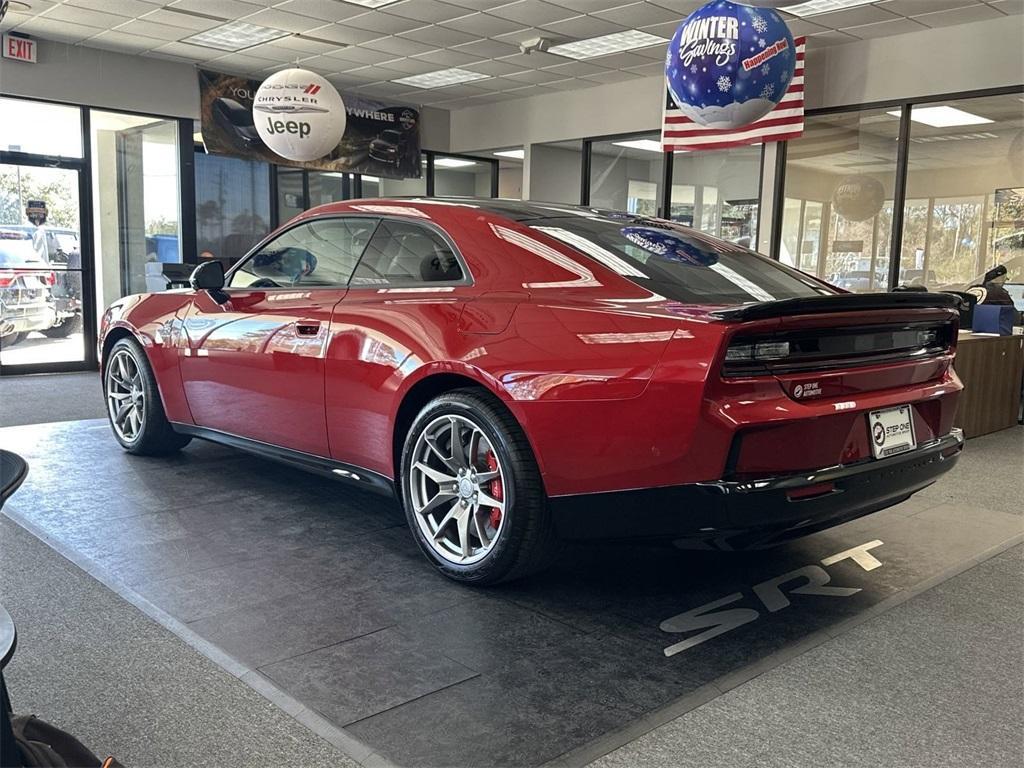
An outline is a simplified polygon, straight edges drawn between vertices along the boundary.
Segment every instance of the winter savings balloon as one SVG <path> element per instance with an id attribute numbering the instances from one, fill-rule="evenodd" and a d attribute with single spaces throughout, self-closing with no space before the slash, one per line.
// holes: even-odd
<path id="1" fill-rule="evenodd" d="M 297 161 L 310 161 L 326 156 L 339 144 L 346 126 L 346 109 L 341 97 L 332 84 L 318 74 L 302 69 L 295 68 L 276 72 L 265 80 L 257 89 L 253 102 L 253 116 L 258 134 L 268 148 L 282 157 Z"/>
<path id="2" fill-rule="evenodd" d="M 793 77 L 796 58 L 793 37 L 782 18 L 771 8 L 755 7 L 726 0 L 713 0 L 688 16 L 678 28 L 669 44 L 666 65 L 666 79 L 672 98 L 681 111 L 698 125 L 719 129 L 733 129 L 748 125 L 770 112 L 783 97 Z"/>

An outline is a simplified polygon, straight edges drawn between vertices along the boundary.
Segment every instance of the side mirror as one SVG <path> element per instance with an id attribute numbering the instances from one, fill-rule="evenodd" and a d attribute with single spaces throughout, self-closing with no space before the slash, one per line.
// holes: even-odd
<path id="1" fill-rule="evenodd" d="M 190 285 L 193 290 L 202 290 L 219 291 L 224 287 L 225 281 L 225 274 L 223 265 L 220 261 L 214 260 L 199 264 L 191 274 L 189 281 Z"/>

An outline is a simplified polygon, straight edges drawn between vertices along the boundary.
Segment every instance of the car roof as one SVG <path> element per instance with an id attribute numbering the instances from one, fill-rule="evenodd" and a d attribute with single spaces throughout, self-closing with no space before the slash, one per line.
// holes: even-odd
<path id="1" fill-rule="evenodd" d="M 596 217 L 614 214 L 617 218 L 622 218 L 622 213 L 598 208 L 560 203 L 522 200 L 514 199 L 447 196 L 432 197 L 416 196 L 387 197 L 349 200 L 331 203 L 309 210 L 309 214 L 319 214 L 351 211 L 353 205 L 384 205 L 407 206 L 424 211 L 435 210 L 438 205 L 462 206 L 475 208 L 514 221 L 522 221 L 552 218 L 562 218 L 583 216 Z M 646 218 L 637 213 L 636 218 Z"/>

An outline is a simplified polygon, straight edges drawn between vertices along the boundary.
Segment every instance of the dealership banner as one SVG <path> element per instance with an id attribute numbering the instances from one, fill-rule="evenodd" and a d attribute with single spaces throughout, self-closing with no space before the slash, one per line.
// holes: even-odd
<path id="1" fill-rule="evenodd" d="M 358 173 L 393 178 L 411 178 L 421 176 L 419 111 L 411 107 L 394 105 L 353 95 L 343 95 L 347 119 L 344 133 L 339 144 L 323 157 L 303 162 L 288 160 L 269 149 L 261 139 L 256 126 L 256 120 L 288 120 L 288 115 L 275 115 L 253 110 L 253 101 L 261 81 L 199 69 L 202 138 L 209 152 L 315 170 Z"/>
<path id="2" fill-rule="evenodd" d="M 804 131 L 804 75 L 805 37 L 795 37 L 794 46 L 796 56 L 794 73 L 787 89 L 774 108 L 758 120 L 738 128 L 717 128 L 700 125 L 678 107 L 667 87 L 663 111 L 662 142 L 664 152 L 721 149 L 773 141 L 781 141 L 799 138 Z"/>

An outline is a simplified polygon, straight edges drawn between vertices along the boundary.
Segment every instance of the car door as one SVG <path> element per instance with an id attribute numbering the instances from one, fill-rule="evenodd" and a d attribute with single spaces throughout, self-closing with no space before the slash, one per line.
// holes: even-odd
<path id="1" fill-rule="evenodd" d="M 326 217 L 303 221 L 260 246 L 230 273 L 224 291 L 199 291 L 184 323 L 187 338 L 180 365 L 184 389 L 194 421 L 200 426 L 319 456 L 329 456 L 325 418 L 324 385 L 325 358 L 330 339 L 330 324 L 333 307 L 344 297 L 352 272 L 378 221 L 363 217 Z"/>
<path id="2" fill-rule="evenodd" d="M 391 450 L 390 413 L 396 391 L 404 378 L 426 362 L 446 358 L 458 332 L 459 317 L 471 285 L 470 275 L 453 242 L 436 226 L 423 222 L 384 218 L 376 229 L 350 281 L 349 292 L 335 307 L 332 322 L 332 340 L 327 360 L 326 408 L 330 447 L 334 459 L 389 475 Z"/>

